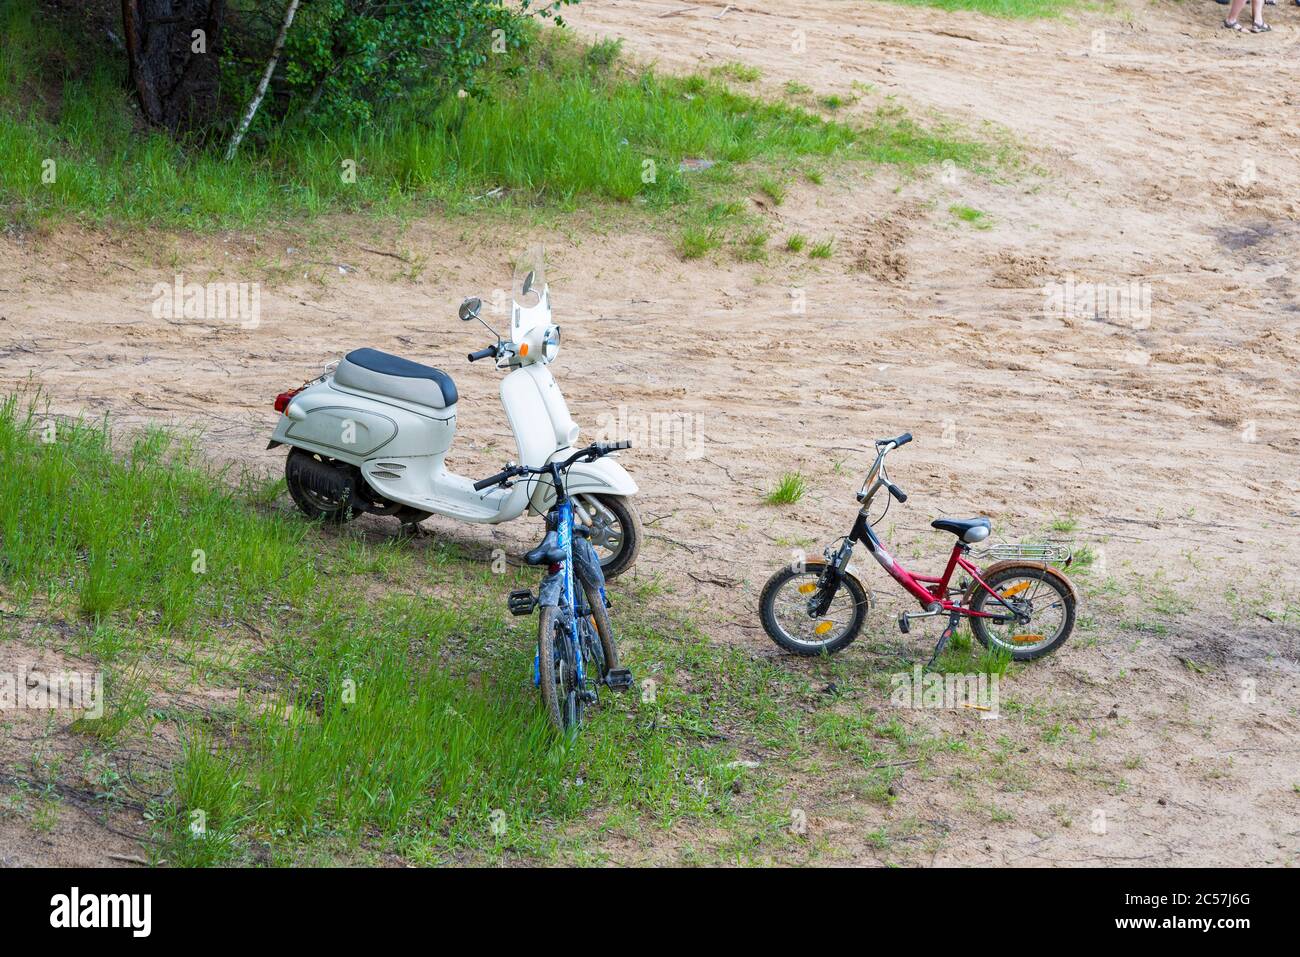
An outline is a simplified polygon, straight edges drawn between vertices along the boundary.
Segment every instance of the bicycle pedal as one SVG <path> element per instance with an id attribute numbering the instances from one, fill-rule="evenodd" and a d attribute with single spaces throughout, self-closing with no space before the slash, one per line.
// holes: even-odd
<path id="1" fill-rule="evenodd" d="M 897 622 L 900 632 L 904 634 L 910 633 L 910 623 L 908 615 L 905 613 L 900 614 Z"/>
<path id="2" fill-rule="evenodd" d="M 605 676 L 605 684 L 613 690 L 618 691 L 623 691 L 630 690 L 634 684 L 632 673 L 629 669 L 610 669 Z"/>
<path id="3" fill-rule="evenodd" d="M 536 609 L 537 599 L 529 589 L 514 589 L 509 593 L 507 601 L 508 607 L 511 613 L 516 616 L 530 615 Z"/>

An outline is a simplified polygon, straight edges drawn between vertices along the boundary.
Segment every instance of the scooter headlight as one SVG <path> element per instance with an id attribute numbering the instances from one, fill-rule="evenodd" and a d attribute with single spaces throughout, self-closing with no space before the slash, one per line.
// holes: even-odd
<path id="1" fill-rule="evenodd" d="M 551 325 L 547 329 L 543 337 L 543 355 L 544 361 L 548 363 L 554 360 L 558 354 L 560 343 L 560 327 L 557 325 Z"/>

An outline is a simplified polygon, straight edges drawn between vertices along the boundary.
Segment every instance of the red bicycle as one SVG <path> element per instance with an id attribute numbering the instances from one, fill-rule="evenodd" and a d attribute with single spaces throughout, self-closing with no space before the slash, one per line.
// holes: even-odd
<path id="1" fill-rule="evenodd" d="M 887 454 L 912 440 L 910 432 L 895 438 L 876 440 L 876 459 L 856 496 L 860 506 L 851 532 L 826 549 L 824 559 L 795 563 L 775 573 L 765 585 L 759 602 L 765 632 L 783 649 L 804 656 L 838 652 L 858 637 L 868 610 L 868 593 L 849 567 L 855 544 L 863 542 L 875 560 L 923 607 L 921 612 L 903 613 L 897 621 L 901 632 L 909 633 L 911 620 L 947 615 L 948 621 L 929 663 L 934 663 L 964 617 L 970 619 L 972 631 L 984 647 L 1004 649 L 1016 660 L 1036 659 L 1050 653 L 1066 641 L 1075 623 L 1076 595 L 1072 583 L 1049 561 L 1070 562 L 1069 550 L 1053 545 L 996 545 L 976 557 L 996 559 L 982 570 L 968 558 L 973 546 L 988 539 L 992 527 L 989 518 L 933 520 L 932 527 L 958 536 L 941 577 L 914 573 L 901 566 L 884 547 L 872 527 L 882 519 L 890 504 L 873 523 L 868 514 L 876 494 L 883 488 L 901 504 L 909 497 L 890 480 L 884 465 Z M 959 568 L 965 580 L 952 584 Z"/>

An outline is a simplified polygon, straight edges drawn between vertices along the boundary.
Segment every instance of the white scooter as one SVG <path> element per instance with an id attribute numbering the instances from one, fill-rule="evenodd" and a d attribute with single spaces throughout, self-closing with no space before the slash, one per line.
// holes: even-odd
<path id="1" fill-rule="evenodd" d="M 365 347 L 353 351 L 317 379 L 276 397 L 275 410 L 282 413 L 268 448 L 287 445 L 286 479 L 290 495 L 302 511 L 313 518 L 342 523 L 364 512 L 395 517 L 412 525 L 434 513 L 471 522 L 495 524 L 513 520 L 526 512 L 544 516 L 556 497 L 549 478 L 535 478 L 476 492 L 473 480 L 447 471 L 444 462 L 455 432 L 457 390 L 444 371 Z M 572 455 L 580 432 L 548 367 L 558 354 L 561 330 L 553 321 L 538 249 L 516 276 L 509 341 L 504 339 L 480 318 L 481 299 L 467 298 L 458 310 L 462 321 L 479 321 L 496 336 L 496 343 L 468 355 L 469 362 L 494 357 L 498 369 L 509 371 L 501 383 L 501 398 L 516 441 L 520 464 L 536 468 Z M 634 563 L 643 533 L 640 518 L 632 499 L 638 487 L 622 466 L 608 456 L 572 466 L 565 486 L 575 502 L 575 522 L 587 526 L 607 577 L 616 576 Z"/>

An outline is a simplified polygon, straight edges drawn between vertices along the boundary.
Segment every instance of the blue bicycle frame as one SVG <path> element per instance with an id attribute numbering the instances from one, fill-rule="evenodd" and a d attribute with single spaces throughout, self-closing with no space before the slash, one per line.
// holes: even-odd
<path id="1" fill-rule="evenodd" d="M 567 635 L 573 666 L 574 690 L 586 701 L 595 701 L 595 692 L 587 690 L 583 627 L 598 628 L 584 619 L 596 613 L 588 608 L 587 614 L 579 613 L 575 575 L 581 576 L 589 589 L 598 586 L 592 598 L 609 607 L 599 560 L 590 544 L 584 540 L 574 554 L 574 507 L 565 487 L 565 473 L 570 465 L 583 458 L 587 461 L 631 446 L 628 442 L 610 444 L 599 443 L 575 453 L 563 463 L 550 463 L 544 468 L 510 465 L 500 473 L 475 483 L 476 490 L 502 484 L 522 475 L 550 476 L 554 484 L 557 499 L 547 515 L 548 532 L 541 545 L 524 556 L 528 564 L 550 566 L 535 599 L 528 588 L 511 591 L 508 603 L 513 614 L 531 614 L 538 605 L 553 605 L 567 615 Z M 616 656 L 605 663 L 598 681 L 618 690 L 626 690 L 633 685 L 629 669 L 615 667 Z M 539 635 L 539 646 L 534 658 L 533 677 L 534 687 L 541 684 L 541 653 L 553 653 L 554 642 Z M 590 636 L 594 641 L 605 641 L 606 637 L 597 633 Z"/>
<path id="2" fill-rule="evenodd" d="M 569 639 L 576 666 L 576 677 L 579 691 L 585 687 L 585 664 L 582 652 L 579 630 L 579 617 L 576 609 L 573 573 L 573 550 L 572 546 L 573 524 L 573 507 L 568 495 L 558 501 L 551 511 L 555 517 L 556 545 L 563 550 L 565 556 L 561 564 L 563 607 L 568 610 L 570 620 Z M 534 686 L 540 686 L 540 648 L 534 659 L 533 676 Z M 601 596 L 604 600 L 604 590 L 602 585 Z"/>

